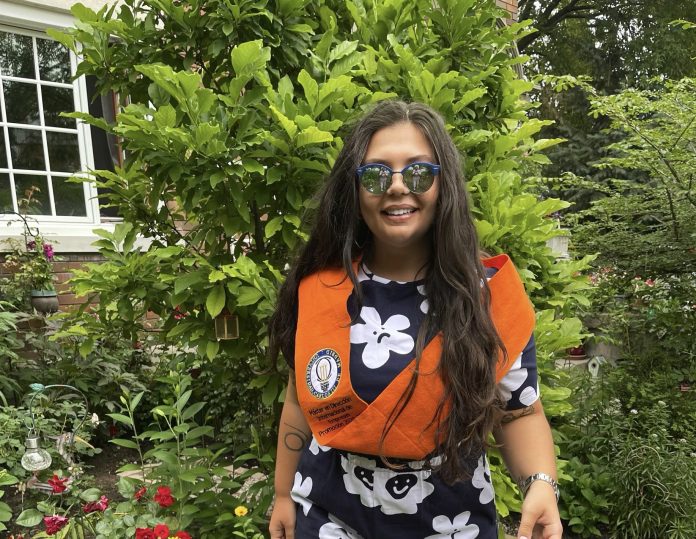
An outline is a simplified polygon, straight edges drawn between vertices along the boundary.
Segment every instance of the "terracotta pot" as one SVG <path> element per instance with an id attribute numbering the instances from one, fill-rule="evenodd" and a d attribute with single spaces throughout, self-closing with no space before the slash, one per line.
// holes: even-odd
<path id="1" fill-rule="evenodd" d="M 42 313 L 50 313 L 57 312 L 59 307 L 59 302 L 56 290 L 31 290 L 31 303 L 35 310 Z"/>

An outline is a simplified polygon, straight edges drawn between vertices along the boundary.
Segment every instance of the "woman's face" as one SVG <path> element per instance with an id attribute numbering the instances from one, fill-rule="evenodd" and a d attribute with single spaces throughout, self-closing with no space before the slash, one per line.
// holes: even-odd
<path id="1" fill-rule="evenodd" d="M 375 249 L 400 250 L 411 250 L 410 254 L 416 254 L 416 250 L 429 250 L 430 237 L 428 233 L 434 221 L 439 190 L 439 177 L 435 178 L 433 185 L 424 193 L 418 195 L 411 193 L 403 182 L 402 173 L 393 173 L 391 184 L 383 195 L 374 195 L 361 186 L 359 196 L 361 215 L 373 235 Z M 377 131 L 372 137 L 367 149 L 363 164 L 378 163 L 386 165 L 395 171 L 400 171 L 409 164 L 416 162 L 426 162 L 437 164 L 433 149 L 424 134 L 414 124 L 407 122 L 401 122 Z"/>

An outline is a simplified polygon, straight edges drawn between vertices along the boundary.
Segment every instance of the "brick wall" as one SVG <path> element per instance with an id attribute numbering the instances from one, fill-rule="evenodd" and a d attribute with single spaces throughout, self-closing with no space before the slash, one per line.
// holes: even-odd
<path id="1" fill-rule="evenodd" d="M 502 8 L 506 9 L 511 15 L 512 20 L 516 21 L 518 16 L 518 0 L 496 0 L 497 5 Z"/>
<path id="2" fill-rule="evenodd" d="M 99 254 L 65 254 L 59 253 L 56 257 L 60 260 L 53 263 L 53 267 L 55 279 L 54 283 L 58 296 L 61 311 L 67 311 L 76 308 L 88 299 L 84 297 L 78 297 L 71 292 L 67 280 L 73 275 L 73 271 L 82 267 L 85 263 L 92 262 L 100 262 L 105 259 Z M 0 253 L 0 278 L 10 276 L 2 262 L 2 256 Z"/>
<path id="3" fill-rule="evenodd" d="M 82 268 L 85 263 L 94 262 L 101 262 L 105 260 L 100 254 L 74 254 L 58 255 L 60 262 L 54 262 L 55 287 L 58 294 L 60 309 L 66 311 L 73 309 L 85 302 L 88 298 L 75 296 L 71 291 L 66 281 L 71 278 L 75 269 Z"/>

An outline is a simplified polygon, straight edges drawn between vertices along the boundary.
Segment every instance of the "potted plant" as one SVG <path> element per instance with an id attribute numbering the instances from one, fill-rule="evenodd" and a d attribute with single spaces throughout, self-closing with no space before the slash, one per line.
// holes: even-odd
<path id="1" fill-rule="evenodd" d="M 38 234 L 25 236 L 26 242 L 14 239 L 6 240 L 11 250 L 6 256 L 4 264 L 6 269 L 12 273 L 12 278 L 18 286 L 27 291 L 32 305 L 38 312 L 48 313 L 57 311 L 59 304 L 54 282 L 53 266 L 54 254 L 53 246 Z"/>
<path id="2" fill-rule="evenodd" d="M 38 312 L 44 313 L 57 312 L 59 303 L 54 284 L 53 264 L 54 256 L 53 246 L 42 237 L 37 227 L 31 227 L 29 223 L 29 215 L 35 207 L 34 195 L 41 190 L 33 185 L 24 192 L 24 196 L 18 200 L 19 212 L 8 211 L 19 217 L 23 224 L 23 239 L 10 239 L 5 242 L 9 247 L 9 254 L 5 255 L 4 266 L 11 275 L 17 289 L 27 291 L 32 305 Z"/>

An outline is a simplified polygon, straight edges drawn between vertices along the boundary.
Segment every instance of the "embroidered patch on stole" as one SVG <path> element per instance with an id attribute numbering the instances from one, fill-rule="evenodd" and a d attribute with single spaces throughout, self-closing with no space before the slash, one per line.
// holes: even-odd
<path id="1" fill-rule="evenodd" d="M 341 361 L 337 352 L 329 348 L 318 350 L 309 361 L 306 373 L 306 380 L 307 386 L 311 394 L 318 399 L 325 399 L 332 395 L 338 385 L 341 375 Z"/>

